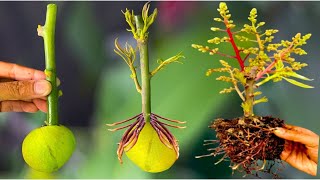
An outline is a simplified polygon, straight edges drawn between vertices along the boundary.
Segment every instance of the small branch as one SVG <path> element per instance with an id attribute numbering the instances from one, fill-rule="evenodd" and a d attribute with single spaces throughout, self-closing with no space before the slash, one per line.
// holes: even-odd
<path id="1" fill-rule="evenodd" d="M 243 32 L 240 30 L 238 31 L 232 32 L 232 34 L 237 34 Z"/>
<path id="2" fill-rule="evenodd" d="M 227 54 L 222 53 L 218 51 L 216 52 L 215 53 L 221 56 L 227 57 L 233 59 L 237 59 L 237 57 L 236 56 L 232 56 Z"/>
<path id="3" fill-rule="evenodd" d="M 245 62 L 251 53 L 250 53 L 246 55 L 243 61 L 244 62 Z"/>
<path id="4" fill-rule="evenodd" d="M 141 93 L 141 87 L 137 78 L 136 69 L 134 66 L 134 62 L 136 58 L 136 50 L 130 45 L 126 43 L 125 48 L 121 47 L 119 43 L 118 44 L 118 40 L 116 37 L 115 42 L 115 47 L 114 52 L 120 56 L 126 63 L 129 67 L 132 74 L 130 76 L 133 80 L 135 84 L 136 88 L 136 91 L 137 89 L 138 93 Z"/>
<path id="5" fill-rule="evenodd" d="M 235 88 L 235 89 L 239 96 L 242 100 L 243 101 L 245 101 L 245 99 L 243 95 L 239 89 L 237 84 L 238 83 L 234 81 L 235 79 L 232 71 L 229 69 L 229 74 L 230 72 L 231 78 L 234 80 L 232 82 Z"/>
<path id="6" fill-rule="evenodd" d="M 131 77 L 133 80 L 134 81 L 137 92 L 141 94 L 141 87 L 138 80 L 136 73 L 135 68 L 132 69 L 130 68 L 132 72 Z"/>
<path id="7" fill-rule="evenodd" d="M 156 69 L 151 72 L 151 77 L 153 76 L 167 65 L 174 62 L 182 63 L 178 61 L 180 58 L 186 58 L 180 54 L 182 54 L 180 51 L 180 53 L 172 57 L 167 59 L 168 60 L 162 61 L 161 61 L 159 66 Z"/>
<path id="8" fill-rule="evenodd" d="M 257 40 L 257 42 L 259 46 L 260 51 L 263 51 L 264 49 L 264 47 L 261 41 L 259 34 L 257 32 L 255 32 Z M 254 30 L 256 31 L 256 29 Z M 253 26 L 254 28 L 254 25 Z"/>
<path id="9" fill-rule="evenodd" d="M 232 33 L 230 28 L 228 28 L 228 20 L 226 19 L 224 19 L 224 22 L 227 28 L 227 33 L 229 37 L 229 40 L 232 45 L 233 48 L 236 55 L 235 56 L 240 66 L 242 72 L 244 69 L 244 62 L 241 57 L 240 54 L 240 52 L 236 44 L 235 43 L 233 36 L 233 33 Z"/>
<path id="10" fill-rule="evenodd" d="M 265 74 L 271 71 L 273 67 L 274 67 L 278 60 L 277 61 L 276 57 L 273 62 L 267 66 L 267 68 L 257 74 L 257 78 L 256 76 L 255 81 L 257 81 Z M 280 58 L 279 60 L 282 60 L 282 57 L 292 48 L 293 44 L 293 43 L 292 41 L 291 45 L 280 54 Z"/>
<path id="11" fill-rule="evenodd" d="M 262 79 L 262 76 L 266 74 L 271 71 L 271 70 L 274 66 L 276 64 L 277 60 L 276 59 L 270 64 L 269 64 L 267 68 L 262 71 L 258 73 L 256 78 L 255 81 L 258 81 L 261 77 Z"/>

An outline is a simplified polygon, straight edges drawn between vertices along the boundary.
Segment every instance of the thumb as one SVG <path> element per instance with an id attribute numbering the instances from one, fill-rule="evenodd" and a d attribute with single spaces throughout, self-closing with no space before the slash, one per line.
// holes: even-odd
<path id="1" fill-rule="evenodd" d="M 21 81 L 1 82 L 0 85 L 0 101 L 9 100 L 28 100 L 32 99 L 39 98 L 46 96 L 51 92 L 51 85 L 48 81 L 44 80 L 29 80 L 25 81 Z"/>

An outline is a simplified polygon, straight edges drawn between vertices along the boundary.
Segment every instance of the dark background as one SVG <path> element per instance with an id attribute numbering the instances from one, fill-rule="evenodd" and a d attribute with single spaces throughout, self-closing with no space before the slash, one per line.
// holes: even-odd
<path id="1" fill-rule="evenodd" d="M 61 81 L 61 88 L 64 94 L 59 101 L 60 122 L 73 130 L 77 140 L 77 148 L 71 160 L 58 172 L 51 175 L 40 174 L 32 171 L 25 165 L 21 155 L 21 143 L 28 132 L 42 124 L 46 115 L 40 112 L 35 114 L 17 113 L 0 113 L 0 178 L 44 177 L 65 178 L 242 178 L 241 174 L 231 175 L 228 161 L 215 165 L 219 158 L 194 159 L 194 156 L 208 153 L 202 145 L 203 139 L 215 139 L 215 133 L 207 127 L 216 117 L 232 118 L 242 115 L 239 99 L 236 94 L 222 95 L 217 94 L 226 84 L 216 81 L 214 76 L 205 77 L 206 70 L 218 66 L 219 57 L 202 54 L 191 48 L 191 43 L 204 44 L 216 34 L 209 29 L 216 23 L 212 19 L 219 16 L 217 10 L 219 2 L 183 2 L 165 1 L 151 2 L 151 9 L 158 8 L 159 12 L 157 20 L 150 30 L 150 57 L 153 62 L 152 67 L 156 67 L 156 59 L 170 57 L 182 51 L 186 58 L 183 65 L 175 64 L 168 66 L 152 80 L 152 107 L 154 112 L 163 116 L 188 122 L 188 128 L 184 130 L 172 130 L 180 143 L 180 157 L 173 167 L 164 173 L 154 174 L 142 172 L 124 156 L 124 164 L 120 165 L 116 158 L 116 143 L 121 137 L 122 132 L 109 133 L 105 124 L 127 118 L 141 112 L 140 99 L 129 76 L 130 72 L 123 61 L 113 53 L 113 44 L 116 37 L 122 42 L 128 41 L 133 44 L 131 33 L 126 31 L 127 25 L 121 11 L 126 8 L 134 10 L 137 15 L 145 2 L 57 2 L 58 8 L 56 31 L 56 54 L 58 75 Z M 227 2 L 235 24 L 239 27 L 248 22 L 247 17 L 253 7 L 258 8 L 258 20 L 267 22 L 265 27 L 279 29 L 274 42 L 284 39 L 289 39 L 297 33 L 312 33 L 312 37 L 304 48 L 308 52 L 307 56 L 298 57 L 298 61 L 307 63 L 310 65 L 299 72 L 315 80 L 309 83 L 316 87 L 312 89 L 301 89 L 285 82 L 266 84 L 262 89 L 265 95 L 269 98 L 269 102 L 255 107 L 256 114 L 273 116 L 285 119 L 287 123 L 304 127 L 320 134 L 319 109 L 319 68 L 320 2 Z M 47 2 L 0 2 L 0 60 L 43 70 L 44 68 L 43 38 L 37 36 L 36 28 L 38 24 L 44 25 Z M 287 165 L 279 174 L 285 178 L 313 178 Z M 231 52 L 230 46 L 226 46 L 225 51 Z M 271 178 L 267 174 L 264 178 Z"/>

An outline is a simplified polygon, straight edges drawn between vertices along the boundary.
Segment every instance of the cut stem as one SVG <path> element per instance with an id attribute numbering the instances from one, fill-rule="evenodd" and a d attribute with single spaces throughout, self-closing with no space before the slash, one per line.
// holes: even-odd
<path id="1" fill-rule="evenodd" d="M 149 66 L 148 45 L 148 39 L 147 35 L 146 38 L 142 39 L 137 39 L 137 43 L 140 55 L 141 78 L 141 84 L 142 86 L 141 90 L 142 104 L 142 111 L 144 118 L 146 122 L 150 122 L 151 108 L 151 92 L 150 81 L 151 75 L 149 70 Z M 137 30 L 141 32 L 144 26 L 144 23 L 141 17 L 142 16 L 135 16 L 135 19 Z"/>
<path id="2" fill-rule="evenodd" d="M 47 105 L 48 109 L 47 118 L 47 125 L 58 125 L 58 91 L 56 81 L 56 74 L 55 51 L 55 28 L 56 20 L 57 6 L 54 4 L 50 4 L 47 6 L 46 21 L 44 26 L 39 26 L 37 30 L 38 30 L 38 35 L 43 37 L 44 41 L 45 60 L 46 68 L 45 70 L 46 78 L 51 84 L 52 88 L 51 92 L 48 96 Z"/>

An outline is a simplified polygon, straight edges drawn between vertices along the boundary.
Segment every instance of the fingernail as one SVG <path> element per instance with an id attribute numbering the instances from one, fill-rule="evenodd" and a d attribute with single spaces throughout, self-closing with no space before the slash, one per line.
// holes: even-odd
<path id="1" fill-rule="evenodd" d="M 44 96 L 49 94 L 51 90 L 51 85 L 48 81 L 44 80 L 38 80 L 40 81 L 36 81 L 34 85 L 34 90 L 37 95 L 42 95 Z"/>
<path id="2" fill-rule="evenodd" d="M 284 129 L 280 128 L 276 128 L 275 131 L 276 132 L 280 134 L 283 134 L 285 132 Z"/>

